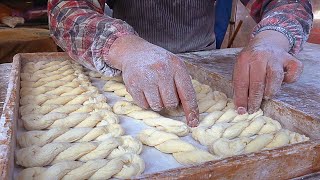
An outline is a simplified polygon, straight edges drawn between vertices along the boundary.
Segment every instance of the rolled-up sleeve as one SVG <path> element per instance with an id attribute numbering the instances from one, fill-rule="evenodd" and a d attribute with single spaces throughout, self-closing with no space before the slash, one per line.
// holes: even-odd
<path id="1" fill-rule="evenodd" d="M 52 37 L 61 48 L 68 53 L 71 58 L 92 70 L 96 70 L 101 73 L 108 76 L 115 76 L 121 73 L 119 70 L 113 68 L 111 64 L 108 63 L 108 56 L 109 50 L 114 41 L 119 37 L 135 33 L 132 27 L 124 21 L 106 16 L 103 12 L 105 1 L 93 0 L 48 0 L 48 12 L 50 32 Z"/>
<path id="2" fill-rule="evenodd" d="M 313 17 L 311 4 L 309 0 L 241 0 L 244 5 L 246 6 L 254 20 L 258 23 L 253 30 L 252 36 L 254 36 L 260 32 L 267 30 L 272 30 L 277 31 L 285 35 L 288 39 L 291 47 L 289 53 L 296 54 L 301 51 L 303 44 L 307 41 L 312 25 Z"/>

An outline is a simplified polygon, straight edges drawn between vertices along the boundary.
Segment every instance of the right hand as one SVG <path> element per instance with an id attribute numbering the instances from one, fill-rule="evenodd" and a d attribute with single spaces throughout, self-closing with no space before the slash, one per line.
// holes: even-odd
<path id="1" fill-rule="evenodd" d="M 110 63 L 113 67 L 122 71 L 123 79 L 126 86 L 127 90 L 131 95 L 136 103 L 141 107 L 146 109 L 150 108 L 155 111 L 159 111 L 165 108 L 176 108 L 180 101 L 183 107 L 187 120 L 187 124 L 192 127 L 198 126 L 199 120 L 199 112 L 195 92 L 185 65 L 181 59 L 172 53 L 162 48 L 152 44 L 135 35 L 126 35 L 115 40 L 110 49 L 109 53 Z"/>

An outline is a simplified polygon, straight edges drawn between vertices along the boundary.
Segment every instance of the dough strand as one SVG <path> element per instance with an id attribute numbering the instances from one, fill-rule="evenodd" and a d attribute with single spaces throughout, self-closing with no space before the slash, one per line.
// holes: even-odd
<path id="1" fill-rule="evenodd" d="M 135 139 L 130 136 L 122 136 L 114 138 L 109 138 L 103 141 L 99 142 L 60 143 L 49 143 L 41 147 L 35 145 L 20 149 L 16 151 L 16 164 L 26 167 L 34 167 L 45 166 L 54 164 L 65 161 L 73 161 L 77 160 L 79 161 L 86 162 L 90 160 L 101 159 L 111 159 L 122 155 L 128 153 L 141 154 L 142 146 L 141 142 Z"/>
<path id="2" fill-rule="evenodd" d="M 114 104 L 113 109 L 113 110 L 116 114 L 128 116 L 138 120 L 142 120 L 143 122 L 149 126 L 154 127 L 160 130 L 167 131 L 165 132 L 173 133 L 179 136 L 184 136 L 188 134 L 189 133 L 189 129 L 187 125 L 183 122 L 163 117 L 159 114 L 155 112 L 147 110 L 144 110 L 131 102 L 125 101 L 119 101 Z"/>
<path id="3" fill-rule="evenodd" d="M 138 139 L 144 144 L 155 148 L 162 152 L 172 154 L 175 159 L 181 164 L 186 165 L 203 163 L 204 162 L 217 159 L 217 157 L 213 155 L 212 155 L 206 151 L 198 149 L 191 144 L 181 140 L 178 136 L 172 133 L 169 133 L 161 131 L 154 129 L 148 129 L 141 131 L 138 136 Z"/>
<path id="4" fill-rule="evenodd" d="M 145 167 L 144 161 L 137 155 L 132 153 L 130 154 L 125 154 L 119 157 L 109 160 L 101 159 L 93 160 L 87 161 L 89 162 L 69 161 L 61 162 L 48 167 L 39 167 L 27 168 L 20 172 L 17 179 L 20 180 L 46 180 L 50 177 L 54 177 L 57 179 L 63 179 L 67 180 L 82 179 L 98 180 L 111 178 L 128 179 L 132 177 L 140 175 L 144 171 Z"/>
<path id="5" fill-rule="evenodd" d="M 64 142 L 83 142 L 98 141 L 102 141 L 111 137 L 118 137 L 123 135 L 124 131 L 122 127 L 118 124 L 109 124 L 109 125 L 91 128 L 54 128 L 49 130 L 39 131 L 29 131 L 21 133 L 17 138 L 18 143 L 22 148 L 31 146 L 33 145 L 42 146 L 49 143 Z"/>

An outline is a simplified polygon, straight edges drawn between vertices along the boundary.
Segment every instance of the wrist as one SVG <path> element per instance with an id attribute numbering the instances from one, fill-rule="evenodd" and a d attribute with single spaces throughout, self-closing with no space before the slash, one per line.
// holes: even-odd
<path id="1" fill-rule="evenodd" d="M 142 42 L 146 40 L 144 40 L 138 36 L 134 35 L 123 35 L 125 36 L 118 37 L 111 46 L 109 52 L 109 62 L 113 67 L 117 69 L 122 70 L 123 64 L 126 59 L 130 59 L 130 57 L 125 57 L 131 55 L 127 52 L 131 52 L 135 50 L 136 46 L 139 42 Z"/>
<path id="2" fill-rule="evenodd" d="M 288 38 L 283 34 L 277 31 L 271 30 L 264 30 L 266 31 L 259 32 L 252 40 L 253 43 L 261 43 L 267 45 L 265 46 L 270 46 L 273 48 L 282 49 L 287 52 L 289 52 L 291 47 Z"/>

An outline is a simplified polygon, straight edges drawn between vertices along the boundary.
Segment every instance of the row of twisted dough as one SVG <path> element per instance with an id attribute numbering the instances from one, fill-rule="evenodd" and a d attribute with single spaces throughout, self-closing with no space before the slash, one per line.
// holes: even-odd
<path id="1" fill-rule="evenodd" d="M 102 141 L 107 139 L 111 137 L 118 137 L 124 135 L 124 131 L 122 127 L 118 124 L 110 124 L 108 125 L 100 126 L 92 128 L 84 127 L 86 128 L 66 128 L 62 127 L 54 128 L 49 130 L 35 131 L 29 131 L 18 134 L 17 141 L 21 148 L 32 146 L 33 145 L 42 146 L 49 143 L 66 142 L 83 142 L 98 141 Z"/>
<path id="2" fill-rule="evenodd" d="M 39 63 L 36 68 L 26 65 L 26 71 L 22 73 L 21 92 L 22 97 L 20 111 L 24 122 L 29 122 L 23 124 L 29 124 L 29 129 L 51 129 L 43 131 L 30 131 L 23 133 L 18 136 L 18 142 L 23 148 L 16 153 L 21 155 L 22 159 L 17 157 L 21 162 L 28 161 L 27 157 L 33 152 L 42 152 L 44 147 L 49 152 L 61 148 L 65 150 L 59 154 L 62 164 L 76 156 L 84 160 L 90 160 L 95 165 L 101 165 L 102 159 L 96 159 L 95 157 L 102 158 L 103 154 L 99 151 L 107 152 L 108 142 L 114 144 L 108 147 L 116 146 L 110 153 L 107 158 L 118 158 L 117 163 L 108 168 L 115 171 L 110 176 L 114 175 L 120 178 L 126 178 L 143 173 L 144 167 L 144 162 L 139 156 L 135 155 L 141 152 L 141 143 L 130 136 L 123 136 L 123 129 L 118 123 L 118 117 L 110 111 L 110 106 L 105 102 L 106 98 L 98 93 L 98 89 L 90 85 L 89 79 L 82 72 L 82 67 L 65 61 L 63 62 L 56 61 L 56 64 L 52 62 L 48 64 L 52 67 L 45 67 L 45 63 Z M 95 146 L 97 147 L 90 153 L 86 151 Z M 33 167 L 25 170 L 25 172 L 32 172 Z M 45 156 L 50 158 L 50 154 L 46 155 L 42 154 L 38 158 Z M 117 141 L 111 140 L 117 136 Z M 36 167 L 36 169 L 46 169 L 41 167 Z M 131 137 L 131 143 L 127 140 Z M 78 142 L 76 143 L 65 143 L 67 142 Z M 78 160 L 73 162 L 79 164 Z M 86 163 L 82 163 L 85 168 Z M 23 178 L 25 173 L 21 173 Z M 53 167 L 47 168 L 52 170 Z M 25 164 L 33 164 L 29 162 Z M 87 171 L 83 173 L 91 173 Z M 85 176 L 80 175 L 81 178 Z"/>
<path id="3" fill-rule="evenodd" d="M 133 118 L 138 120 L 142 120 L 146 125 L 157 128 L 159 130 L 160 130 L 175 134 L 179 136 L 184 136 L 188 134 L 189 133 L 189 129 L 187 125 L 183 122 L 164 117 L 157 113 L 153 111 L 145 110 L 136 105 L 131 102 L 125 101 L 119 101 L 114 104 L 113 109 L 114 113 L 121 115 L 125 115 Z"/>
<path id="4" fill-rule="evenodd" d="M 145 165 L 142 159 L 137 155 L 128 153 L 110 160 L 105 159 L 101 159 L 91 160 L 86 162 L 76 161 L 67 161 L 58 163 L 53 165 L 49 167 L 36 167 L 24 169 L 17 178 L 19 180 L 46 180 L 50 177 L 54 177 L 56 179 L 70 180 L 81 179 L 99 180 L 113 178 L 111 177 L 122 179 L 128 179 L 132 177 L 142 173 L 145 169 Z"/>
<path id="5" fill-rule="evenodd" d="M 103 95 L 99 94 L 97 89 L 91 85 L 87 78 L 84 77 L 76 83 L 74 83 L 78 76 L 73 79 L 69 79 L 70 83 L 57 83 L 61 80 L 52 80 L 51 82 L 47 82 L 47 80 L 39 79 L 31 84 L 35 84 L 37 83 L 41 86 L 21 88 L 22 99 L 21 97 L 20 101 L 21 106 L 20 109 L 25 128 L 28 130 L 37 130 L 54 128 L 59 127 L 69 128 L 72 127 L 95 127 L 97 124 L 102 125 L 118 123 L 118 118 L 110 111 L 111 109 L 109 105 L 105 103 L 106 99 Z M 78 75 L 81 75 L 81 68 L 77 67 Z M 53 88 L 48 91 L 46 91 L 48 87 Z M 69 86 L 72 81 L 74 86 Z M 46 75 L 48 73 L 41 72 Z M 50 84 L 53 86 L 46 86 Z"/>
<path id="6" fill-rule="evenodd" d="M 140 141 L 137 140 L 130 136 L 122 136 L 118 137 L 112 137 L 108 138 L 103 141 L 99 142 L 89 142 L 67 143 L 66 142 L 52 143 L 45 144 L 44 146 L 39 146 L 35 145 L 23 148 L 16 151 L 16 163 L 24 167 L 35 167 L 51 165 L 61 162 L 66 161 L 72 161 L 76 160 L 86 162 L 90 160 L 101 159 L 112 159 L 120 156 L 124 154 L 129 153 L 140 154 L 142 149 L 142 145 Z"/>
<path id="7" fill-rule="evenodd" d="M 309 139 L 303 135 L 286 130 L 282 128 L 280 123 L 268 117 L 264 116 L 261 110 L 251 115 L 246 114 L 242 115 L 238 115 L 233 109 L 230 109 L 225 112 L 221 111 L 216 111 L 209 114 L 201 121 L 198 127 L 192 129 L 192 137 L 204 145 L 208 146 L 210 152 L 218 156 L 223 157 L 259 151 L 263 149 L 269 149 L 278 147 L 299 142 L 306 141 Z"/>
<path id="8" fill-rule="evenodd" d="M 182 140 L 176 135 L 172 133 L 168 133 L 163 131 L 161 131 L 154 129 L 146 129 L 142 131 L 138 134 L 138 136 L 139 140 L 144 144 L 155 148 L 164 153 L 168 153 L 173 155 L 173 156 L 179 163 L 184 165 L 197 164 L 217 159 L 217 157 L 213 155 L 206 151 L 197 148 L 191 144 Z"/>

